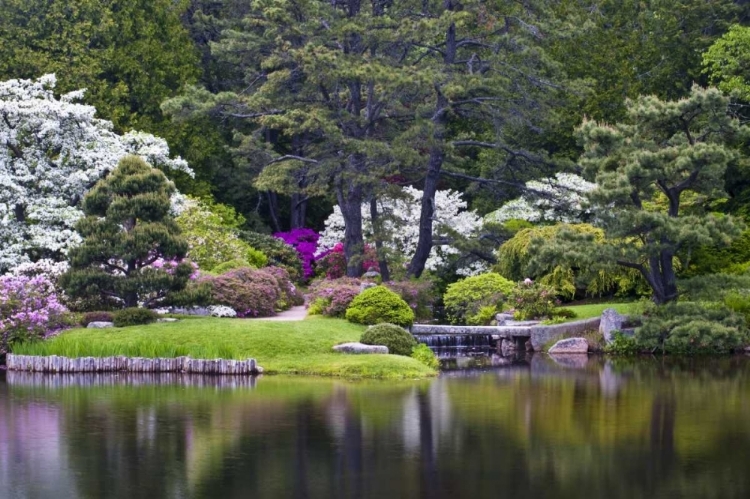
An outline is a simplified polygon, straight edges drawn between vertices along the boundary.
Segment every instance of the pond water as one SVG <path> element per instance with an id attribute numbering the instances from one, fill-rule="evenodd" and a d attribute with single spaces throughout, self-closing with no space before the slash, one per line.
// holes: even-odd
<path id="1" fill-rule="evenodd" d="M 544 355 L 499 366 L 490 361 L 458 363 L 436 380 L 401 382 L 345 382 L 337 380 L 264 376 L 256 379 L 157 375 L 39 375 L 12 373 L 0 377 L 0 498 L 161 498 L 184 497 L 321 498 L 707 498 L 750 497 L 750 362 L 745 358 L 668 362 L 661 358 L 633 361 L 562 359 L 556 363 Z"/>

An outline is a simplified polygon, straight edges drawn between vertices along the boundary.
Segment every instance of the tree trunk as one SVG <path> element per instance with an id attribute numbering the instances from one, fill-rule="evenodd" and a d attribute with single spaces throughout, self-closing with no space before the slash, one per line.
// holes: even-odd
<path id="1" fill-rule="evenodd" d="M 277 193 L 270 191 L 266 191 L 269 207 L 269 214 L 272 222 L 273 228 L 275 232 L 281 232 L 281 228 L 279 220 L 278 211 L 278 204 Z"/>
<path id="2" fill-rule="evenodd" d="M 374 195 L 370 200 L 370 212 L 373 229 L 373 233 L 376 251 L 381 277 L 383 282 L 390 281 L 390 274 L 386 257 L 384 253 L 383 240 L 382 236 L 383 232 L 380 218 L 377 206 L 377 200 Z"/>
<path id="3" fill-rule="evenodd" d="M 364 243 L 363 239 L 361 207 L 363 197 L 362 192 L 362 187 L 355 182 L 350 180 L 340 180 L 337 186 L 337 200 L 343 216 L 345 225 L 344 244 L 344 253 L 347 264 L 347 276 L 352 277 L 360 277 L 362 274 L 362 270 Z"/>
<path id="4" fill-rule="evenodd" d="M 292 229 L 305 227 L 306 209 L 307 203 L 306 196 L 301 193 L 294 193 L 291 197 L 290 213 L 291 211 L 290 220 L 290 228 Z"/>
<path id="5" fill-rule="evenodd" d="M 674 301 L 678 298 L 678 291 L 676 283 L 676 277 L 673 265 L 674 252 L 667 250 L 661 252 L 659 257 L 656 256 L 649 258 L 648 268 L 642 268 L 642 272 L 653 292 L 652 300 L 659 305 Z"/>

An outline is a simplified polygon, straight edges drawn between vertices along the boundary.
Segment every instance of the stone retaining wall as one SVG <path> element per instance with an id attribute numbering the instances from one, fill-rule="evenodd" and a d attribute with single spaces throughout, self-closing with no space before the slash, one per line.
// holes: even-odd
<path id="1" fill-rule="evenodd" d="M 128 372 L 151 373 L 173 372 L 184 373 L 238 375 L 259 374 L 263 371 L 262 367 L 258 366 L 255 359 L 235 360 L 215 359 L 211 360 L 201 359 L 193 359 L 189 357 L 165 358 L 133 358 L 121 356 L 115 357 L 89 357 L 71 358 L 56 356 L 30 356 L 7 354 L 6 359 L 6 366 L 8 371 L 42 372 L 49 373 L 102 372 Z"/>

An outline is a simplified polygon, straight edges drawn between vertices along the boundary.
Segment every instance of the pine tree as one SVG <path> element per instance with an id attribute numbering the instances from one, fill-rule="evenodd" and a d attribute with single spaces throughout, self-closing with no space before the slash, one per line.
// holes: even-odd
<path id="1" fill-rule="evenodd" d="M 98 183 L 83 199 L 83 209 L 86 216 L 76 226 L 83 239 L 83 243 L 69 252 L 71 270 L 60 279 L 63 287 L 72 298 L 90 298 L 96 296 L 123 307 L 148 306 L 158 303 L 171 291 L 179 291 L 185 287 L 192 271 L 192 266 L 185 262 L 170 267 L 162 262 L 180 261 L 187 253 L 188 245 L 179 235 L 179 229 L 170 215 L 170 197 L 175 188 L 160 171 L 151 167 L 143 159 L 127 155 L 110 175 Z"/>

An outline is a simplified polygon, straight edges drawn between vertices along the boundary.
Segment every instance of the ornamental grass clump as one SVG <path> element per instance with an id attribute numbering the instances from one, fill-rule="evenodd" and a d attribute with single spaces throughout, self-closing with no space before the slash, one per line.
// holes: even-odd
<path id="1" fill-rule="evenodd" d="M 406 356 L 411 356 L 413 349 L 417 346 L 417 342 L 413 336 L 402 327 L 391 323 L 379 323 L 368 328 L 362 335 L 360 339 L 361 343 L 369 345 L 383 345 L 387 347 L 390 354 Z"/>
<path id="2" fill-rule="evenodd" d="M 359 279 L 343 277 L 331 280 L 323 279 L 313 281 L 310 286 L 308 296 L 309 302 L 308 313 L 312 315 L 323 315 L 333 317 L 344 317 L 347 309 L 354 299 L 361 291 Z"/>
<path id="3" fill-rule="evenodd" d="M 347 320 L 354 323 L 370 325 L 386 322 L 405 327 L 411 326 L 414 321 L 414 313 L 406 302 L 396 293 L 381 285 L 368 288 L 354 298 L 347 310 L 345 316 Z"/>
<path id="4" fill-rule="evenodd" d="M 443 298 L 447 317 L 452 324 L 466 324 L 479 322 L 486 313 L 485 307 L 494 307 L 496 311 L 500 311 L 501 304 L 506 301 L 514 287 L 514 283 L 496 273 L 488 273 L 470 277 L 449 285 Z M 477 317 L 481 312 L 482 316 Z"/>
<path id="5" fill-rule="evenodd" d="M 15 343 L 41 340 L 70 325 L 70 319 L 67 314 L 67 309 L 60 302 L 53 282 L 47 277 L 43 275 L 38 275 L 31 277 L 23 275 L 2 275 L 0 279 L 0 354 L 4 354 L 11 350 Z"/>

